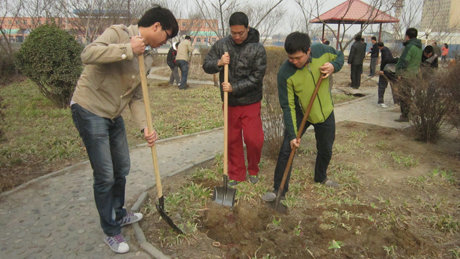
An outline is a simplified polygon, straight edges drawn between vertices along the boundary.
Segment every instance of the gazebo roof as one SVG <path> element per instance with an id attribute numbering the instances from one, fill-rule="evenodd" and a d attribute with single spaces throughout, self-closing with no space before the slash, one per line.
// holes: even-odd
<path id="1" fill-rule="evenodd" d="M 348 0 L 330 10 L 322 14 L 318 17 L 310 21 L 310 23 L 348 23 L 361 24 L 368 23 L 372 24 L 383 23 L 395 23 L 399 22 L 399 19 L 395 18 L 360 0 Z"/>

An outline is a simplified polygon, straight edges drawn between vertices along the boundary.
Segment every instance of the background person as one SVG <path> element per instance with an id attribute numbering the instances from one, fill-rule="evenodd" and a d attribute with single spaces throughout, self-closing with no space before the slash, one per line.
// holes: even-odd
<path id="1" fill-rule="evenodd" d="M 355 89 L 357 89 L 360 87 L 361 79 L 361 75 L 363 71 L 363 62 L 366 52 L 366 45 L 362 40 L 361 34 L 357 34 L 355 37 L 355 41 L 352 45 L 350 51 L 348 59 L 348 63 L 351 69 L 350 75 L 351 79 L 351 84 L 350 86 Z"/>
<path id="2" fill-rule="evenodd" d="M 171 69 L 171 73 L 169 83 L 169 85 L 174 85 L 174 82 L 176 82 L 176 85 L 179 86 L 180 80 L 179 74 L 178 71 L 178 66 L 176 61 L 177 51 L 177 45 L 180 43 L 178 42 L 174 42 L 168 52 L 167 57 L 167 64 L 170 68 Z"/>
<path id="3" fill-rule="evenodd" d="M 387 88 L 388 82 L 387 78 L 393 79 L 394 77 L 389 75 L 388 73 L 385 73 L 385 67 L 389 64 L 394 64 L 398 61 L 393 56 L 389 48 L 385 47 L 383 42 L 379 42 L 378 47 L 381 53 L 381 61 L 379 74 L 378 89 L 378 105 L 383 108 L 387 108 L 388 107 L 384 102 L 384 96 L 386 88 Z M 394 98 L 393 98 L 395 103 L 396 103 L 396 99 Z M 393 95 L 394 97 L 394 92 Z"/>
<path id="4" fill-rule="evenodd" d="M 372 36 L 371 40 L 372 44 L 372 46 L 369 52 L 371 54 L 370 71 L 369 76 L 374 76 L 376 71 L 376 66 L 378 61 L 379 55 L 379 50 L 376 38 L 375 36 Z"/>
<path id="5" fill-rule="evenodd" d="M 181 80 L 179 85 L 179 89 L 184 90 L 188 87 L 187 82 L 188 75 L 189 69 L 189 63 L 193 50 L 193 48 L 191 42 L 191 37 L 187 35 L 183 41 L 178 45 L 176 60 L 178 66 L 181 71 Z"/>
<path id="6" fill-rule="evenodd" d="M 420 65 L 422 57 L 422 45 L 421 41 L 417 37 L 418 31 L 414 28 L 407 28 L 405 35 L 405 39 L 403 45 L 405 46 L 403 51 L 396 65 L 396 74 L 400 79 L 398 83 L 398 93 L 397 93 L 400 105 L 401 113 L 400 118 L 394 121 L 401 122 L 405 122 L 409 121 L 408 117 L 409 113 L 410 101 L 410 81 L 414 80 L 417 76 L 420 69 Z"/>

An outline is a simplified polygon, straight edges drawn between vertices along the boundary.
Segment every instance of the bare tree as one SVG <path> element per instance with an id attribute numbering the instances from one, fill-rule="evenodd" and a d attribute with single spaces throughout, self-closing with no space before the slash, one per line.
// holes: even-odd
<path id="1" fill-rule="evenodd" d="M 251 4 L 245 7 L 246 12 L 249 18 L 249 22 L 250 26 L 256 28 L 263 37 L 262 40 L 263 44 L 266 41 L 268 36 L 272 35 L 275 30 L 278 27 L 276 26 L 286 13 L 286 10 L 279 5 L 284 1 L 282 0 L 275 1 L 270 1 L 264 5 Z"/>
<path id="2" fill-rule="evenodd" d="M 0 11 L 1 9 L 0 18 L 0 47 L 7 55 L 11 55 L 13 53 L 13 49 L 11 43 L 10 33 L 13 27 L 14 27 L 20 16 L 21 11 L 23 8 L 23 1 L 5 0 L 0 2 Z"/>
<path id="3" fill-rule="evenodd" d="M 245 11 L 249 18 L 251 26 L 257 28 L 262 34 L 269 35 L 274 31 L 275 25 L 281 18 L 285 11 L 278 6 L 285 0 L 268 1 L 263 5 L 251 4 L 244 2 L 243 4 L 236 0 L 195 0 L 196 7 L 201 15 L 203 19 L 209 20 L 216 19 L 219 21 L 219 29 L 215 31 L 219 38 L 222 38 L 228 35 L 228 20 L 231 14 L 239 9 Z"/>
<path id="4" fill-rule="evenodd" d="M 195 0 L 196 7 L 201 15 L 203 19 L 209 21 L 213 19 L 218 19 L 220 26 L 214 31 L 219 38 L 222 38 L 228 35 L 228 27 L 227 22 L 229 17 L 234 11 L 238 6 L 237 0 Z M 209 22 L 209 27 L 215 27 Z"/>

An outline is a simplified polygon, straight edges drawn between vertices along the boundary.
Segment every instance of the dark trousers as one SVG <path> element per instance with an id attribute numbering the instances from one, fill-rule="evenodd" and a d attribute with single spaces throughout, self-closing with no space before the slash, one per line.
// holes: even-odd
<path id="1" fill-rule="evenodd" d="M 95 115 L 77 104 L 72 104 L 71 109 L 74 123 L 85 145 L 93 171 L 93 176 L 94 180 L 93 185 L 95 202 L 100 218 L 100 223 L 103 230 L 106 235 L 111 236 L 117 235 L 121 233 L 121 227 L 119 222 L 126 214 L 126 210 L 124 209 L 126 177 L 130 169 L 130 160 L 125 128 L 123 118 L 120 116 L 112 120 Z"/>
<path id="2" fill-rule="evenodd" d="M 335 138 L 335 121 L 334 112 L 332 112 L 330 116 L 322 123 L 311 124 L 308 121 L 303 132 L 302 133 L 302 137 L 309 125 L 313 125 L 315 133 L 317 151 L 314 180 L 316 182 L 324 182 L 327 178 L 327 169 L 332 156 L 332 149 Z M 285 131 L 282 145 L 280 149 L 274 175 L 274 190 L 277 192 L 281 184 L 283 176 L 291 151 L 290 143 L 291 139 L 289 139 Z M 288 191 L 290 176 L 292 168 L 292 164 L 288 174 L 283 192 L 285 193 Z M 304 116 L 297 109 L 296 114 L 298 125 L 300 128 L 301 119 Z"/>
<path id="3" fill-rule="evenodd" d="M 374 76 L 372 75 L 374 75 L 376 71 L 376 67 L 378 59 L 378 57 L 371 57 L 370 68 L 370 75 Z"/>
<path id="4" fill-rule="evenodd" d="M 356 89 L 360 87 L 361 79 L 361 75 L 363 71 L 363 65 L 361 64 L 352 64 L 351 67 L 351 87 L 356 88 Z"/>
<path id="5" fill-rule="evenodd" d="M 384 76 L 380 75 L 379 77 L 378 86 L 378 103 L 384 103 L 384 96 L 386 88 L 387 88 L 388 82 L 386 78 Z"/>
<path id="6" fill-rule="evenodd" d="M 179 88 L 185 89 L 187 86 L 187 81 L 189 68 L 189 64 L 187 61 L 183 60 L 176 60 L 177 63 L 181 72 L 181 79 L 180 83 Z"/>
<path id="7" fill-rule="evenodd" d="M 172 85 L 174 84 L 174 80 L 178 86 L 180 82 L 180 79 L 178 71 L 178 66 L 176 65 L 175 64 L 173 68 L 169 68 L 171 69 L 171 72 L 169 84 Z"/>

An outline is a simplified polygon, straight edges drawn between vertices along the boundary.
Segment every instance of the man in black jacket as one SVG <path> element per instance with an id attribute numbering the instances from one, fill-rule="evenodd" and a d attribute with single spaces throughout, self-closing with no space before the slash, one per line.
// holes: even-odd
<path id="1" fill-rule="evenodd" d="M 385 74 L 385 66 L 388 64 L 394 64 L 398 61 L 392 55 L 391 51 L 386 47 L 385 47 L 383 42 L 379 42 L 378 45 L 378 49 L 380 50 L 381 54 L 381 62 L 379 75 L 378 90 L 378 105 L 384 108 L 388 107 L 384 102 L 384 96 L 386 88 L 387 88 L 388 82 L 387 78 L 389 77 L 395 79 L 394 77 L 395 75 L 391 73 L 393 72 L 387 71 Z M 396 103 L 395 97 L 394 99 L 395 103 Z"/>
<path id="2" fill-rule="evenodd" d="M 351 69 L 351 87 L 357 89 L 360 87 L 361 79 L 361 75 L 363 71 L 363 62 L 366 52 L 366 44 L 360 40 L 362 39 L 361 34 L 357 34 L 355 37 L 355 41 L 351 47 L 351 48 L 348 59 L 348 64 L 350 65 Z"/>
<path id="3" fill-rule="evenodd" d="M 379 55 L 379 50 L 376 37 L 372 35 L 371 39 L 372 45 L 373 43 L 371 50 L 368 52 L 371 54 L 370 71 L 369 76 L 374 76 L 376 71 L 376 67 Z"/>
<path id="4" fill-rule="evenodd" d="M 178 86 L 180 82 L 180 79 L 178 71 L 178 66 L 176 60 L 177 51 L 177 47 L 179 44 L 179 42 L 174 42 L 168 52 L 167 57 L 167 64 L 170 68 L 171 69 L 171 73 L 170 78 L 169 85 L 173 85 L 175 80 L 176 83 L 176 86 Z"/>
<path id="5" fill-rule="evenodd" d="M 206 56 L 203 66 L 205 72 L 211 74 L 220 72 L 221 92 L 221 98 L 224 91 L 228 93 L 229 102 L 228 117 L 228 163 L 229 185 L 234 185 L 246 179 L 246 170 L 243 145 L 243 137 L 247 148 L 247 153 L 249 180 L 254 184 L 258 182 L 259 165 L 264 138 L 260 114 L 262 94 L 263 79 L 266 68 L 266 53 L 264 47 L 259 41 L 259 33 L 256 29 L 248 27 L 248 17 L 243 12 L 237 12 L 232 14 L 229 21 L 231 35 L 216 42 Z M 224 82 L 224 67 L 227 63 L 229 67 L 229 81 L 226 85 Z"/>

